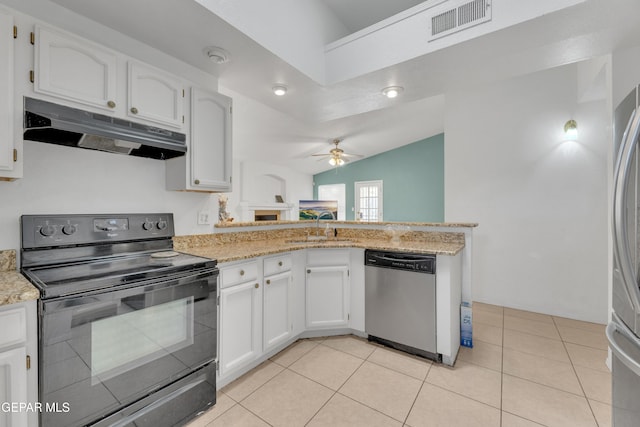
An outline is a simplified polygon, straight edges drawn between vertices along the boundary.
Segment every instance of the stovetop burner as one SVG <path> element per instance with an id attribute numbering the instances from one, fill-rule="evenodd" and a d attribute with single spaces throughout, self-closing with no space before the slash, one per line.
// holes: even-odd
<path id="1" fill-rule="evenodd" d="M 215 261 L 174 251 L 172 243 L 173 231 L 173 214 L 120 214 L 112 215 L 22 216 L 22 271 L 40 291 L 43 299 L 96 291 L 151 279 L 216 267 Z"/>

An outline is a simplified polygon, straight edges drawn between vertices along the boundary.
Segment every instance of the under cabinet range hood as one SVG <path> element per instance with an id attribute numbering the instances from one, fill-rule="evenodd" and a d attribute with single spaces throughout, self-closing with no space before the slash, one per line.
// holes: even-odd
<path id="1" fill-rule="evenodd" d="M 164 160 L 184 155 L 187 150 L 185 134 L 152 126 L 132 122 L 125 120 L 90 112 L 35 99 L 24 97 L 24 139 L 27 140 L 61 145 Z"/>

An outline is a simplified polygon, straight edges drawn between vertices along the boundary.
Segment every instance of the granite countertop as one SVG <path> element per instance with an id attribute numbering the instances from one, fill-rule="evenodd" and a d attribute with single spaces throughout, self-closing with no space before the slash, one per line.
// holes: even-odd
<path id="1" fill-rule="evenodd" d="M 262 256 L 310 248 L 355 248 L 376 249 L 442 255 L 456 255 L 465 247 L 464 243 L 434 242 L 401 242 L 397 246 L 388 241 L 384 241 L 368 239 L 330 239 L 325 241 L 297 243 L 283 239 L 274 239 L 232 243 L 199 247 L 185 248 L 180 251 L 195 255 L 215 259 L 220 263 L 242 260 Z"/>
<path id="2" fill-rule="evenodd" d="M 21 274 L 16 269 L 16 254 L 15 250 L 2 250 L 0 253 L 0 306 L 32 300 L 37 300 L 40 295 L 39 291 Z"/>
<path id="3" fill-rule="evenodd" d="M 461 222 L 453 223 L 441 223 L 419 222 L 381 222 L 371 223 L 359 221 L 353 221 L 331 220 L 330 224 L 351 225 L 355 225 L 359 226 L 368 225 L 384 226 L 389 225 L 401 225 L 419 227 L 439 227 L 462 228 L 466 227 L 470 228 L 474 228 L 478 226 L 478 223 L 465 223 Z M 265 221 L 243 222 L 233 222 L 219 223 L 215 224 L 215 228 L 229 228 L 262 226 L 287 225 L 316 224 L 316 220 L 280 220 L 276 221 Z M 322 219 L 322 224 L 326 224 L 326 221 Z"/>

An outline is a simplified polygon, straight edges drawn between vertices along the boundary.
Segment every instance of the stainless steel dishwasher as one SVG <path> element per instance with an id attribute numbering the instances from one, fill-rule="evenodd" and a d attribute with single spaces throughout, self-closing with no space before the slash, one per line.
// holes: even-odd
<path id="1" fill-rule="evenodd" d="M 439 361 L 442 357 L 436 353 L 436 255 L 431 255 L 373 250 L 365 250 L 365 330 L 370 340 L 408 352 Z"/>

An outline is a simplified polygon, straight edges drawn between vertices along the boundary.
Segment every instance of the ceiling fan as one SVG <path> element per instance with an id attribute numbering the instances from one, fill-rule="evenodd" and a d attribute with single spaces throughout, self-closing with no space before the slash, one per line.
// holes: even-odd
<path id="1" fill-rule="evenodd" d="M 350 161 L 349 158 L 360 158 L 364 156 L 353 154 L 349 154 L 344 152 L 339 146 L 341 140 L 336 138 L 331 142 L 336 146 L 330 150 L 329 153 L 323 154 L 314 154 L 311 156 L 324 157 L 329 157 L 329 164 L 332 166 L 341 166 Z"/>

